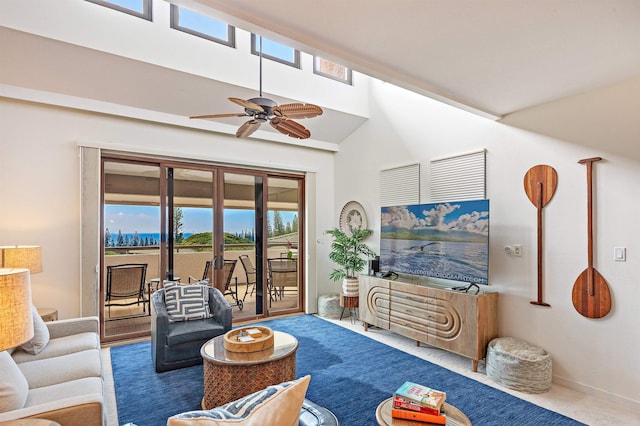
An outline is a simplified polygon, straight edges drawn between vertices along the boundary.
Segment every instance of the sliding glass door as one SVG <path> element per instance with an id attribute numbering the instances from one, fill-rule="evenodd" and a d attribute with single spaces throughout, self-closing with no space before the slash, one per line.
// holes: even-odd
<path id="1" fill-rule="evenodd" d="M 136 335 L 150 332 L 150 308 L 149 297 L 150 286 L 155 284 L 159 277 L 164 276 L 160 253 L 162 235 L 161 216 L 161 168 L 158 164 L 126 161 L 103 161 L 102 168 L 103 244 L 101 289 L 100 296 L 102 335 L 106 341 L 118 336 Z"/>
<path id="2" fill-rule="evenodd" d="M 269 296 L 269 314 L 299 311 L 302 305 L 304 268 L 303 246 L 300 239 L 301 231 L 304 227 L 303 217 L 300 202 L 302 198 L 302 179 L 294 177 L 280 177 L 270 176 L 267 181 L 268 185 L 267 194 L 267 217 L 268 221 L 267 232 L 267 273 Z"/>
<path id="3" fill-rule="evenodd" d="M 103 243 L 101 294 L 101 316 L 104 341 L 147 335 L 150 330 L 150 295 L 168 281 L 187 283 L 205 281 L 221 290 L 233 308 L 233 318 L 235 322 L 303 310 L 304 275 L 303 248 L 303 176 L 161 160 L 111 156 L 103 158 L 103 218 Z M 115 291 L 123 280 L 137 288 Z"/>

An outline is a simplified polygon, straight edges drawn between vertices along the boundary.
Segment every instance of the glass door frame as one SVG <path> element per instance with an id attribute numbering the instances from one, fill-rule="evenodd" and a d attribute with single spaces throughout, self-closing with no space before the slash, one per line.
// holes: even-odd
<path id="1" fill-rule="evenodd" d="M 104 213 L 105 197 L 104 164 L 108 161 L 159 167 L 159 182 L 160 212 L 159 273 L 162 279 L 172 279 L 169 259 L 172 255 L 169 251 L 171 245 L 168 224 L 173 222 L 173 212 L 169 201 L 170 190 L 168 184 L 167 170 L 178 168 L 212 171 L 213 187 L 213 230 L 212 255 L 217 266 L 214 271 L 216 281 L 223 278 L 223 269 L 219 266 L 224 256 L 224 172 L 254 176 L 256 180 L 255 198 L 256 208 L 255 232 L 256 236 L 256 255 L 257 285 L 261 285 L 264 296 L 268 294 L 267 284 L 268 270 L 267 260 L 268 240 L 267 218 L 268 204 L 266 190 L 269 178 L 297 179 L 298 183 L 298 254 L 300 261 L 298 269 L 299 299 L 296 309 L 276 311 L 276 316 L 305 311 L 305 272 L 305 192 L 305 175 L 301 174 L 259 169 L 251 169 L 240 166 L 231 166 L 212 163 L 139 155 L 103 151 L 100 156 L 100 263 L 99 298 L 103 298 L 106 282 L 104 271 L 105 265 L 105 220 Z M 150 331 L 145 331 L 109 336 L 104 336 L 104 301 L 100 300 L 100 336 L 102 342 L 106 342 L 148 336 Z M 272 317 L 268 304 L 268 297 L 262 297 L 262 314 L 244 318 L 242 321 Z"/>

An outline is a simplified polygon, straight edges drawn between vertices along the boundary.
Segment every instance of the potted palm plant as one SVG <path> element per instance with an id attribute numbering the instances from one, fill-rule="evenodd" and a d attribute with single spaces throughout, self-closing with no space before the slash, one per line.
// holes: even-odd
<path id="1" fill-rule="evenodd" d="M 351 236 L 336 228 L 325 232 L 333 237 L 329 258 L 333 262 L 339 266 L 330 273 L 330 279 L 334 281 L 343 280 L 343 294 L 346 296 L 358 296 L 359 290 L 357 274 L 363 270 L 367 262 L 363 257 L 371 258 L 376 255 L 374 251 L 361 241 L 373 233 L 372 229 L 362 229 L 352 230 Z"/>

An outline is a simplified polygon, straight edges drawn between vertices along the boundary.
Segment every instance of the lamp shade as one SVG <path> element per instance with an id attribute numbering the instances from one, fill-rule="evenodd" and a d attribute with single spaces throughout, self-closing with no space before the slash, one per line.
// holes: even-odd
<path id="1" fill-rule="evenodd" d="M 31 339 L 34 333 L 30 280 L 30 274 L 28 269 L 20 268 L 13 269 L 0 269 L 0 351 L 17 346 Z"/>
<path id="2" fill-rule="evenodd" d="M 29 269 L 31 274 L 42 272 L 41 251 L 40 246 L 24 245 L 18 245 L 14 246 L 0 246 L 0 268 L 25 268 Z"/>

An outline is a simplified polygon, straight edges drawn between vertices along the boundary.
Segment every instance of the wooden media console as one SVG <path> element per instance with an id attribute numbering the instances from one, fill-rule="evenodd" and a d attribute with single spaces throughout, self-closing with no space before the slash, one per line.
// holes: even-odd
<path id="1" fill-rule="evenodd" d="M 485 358 L 488 342 L 498 336 L 497 323 L 498 301 L 498 293 L 494 292 L 480 291 L 477 295 L 473 290 L 468 293 L 430 284 L 405 282 L 363 275 L 359 277 L 360 285 L 360 317 L 366 331 L 370 325 L 389 330 L 415 340 L 416 344 L 423 343 L 459 354 L 471 359 L 473 371 L 477 371 L 478 361 Z"/>

